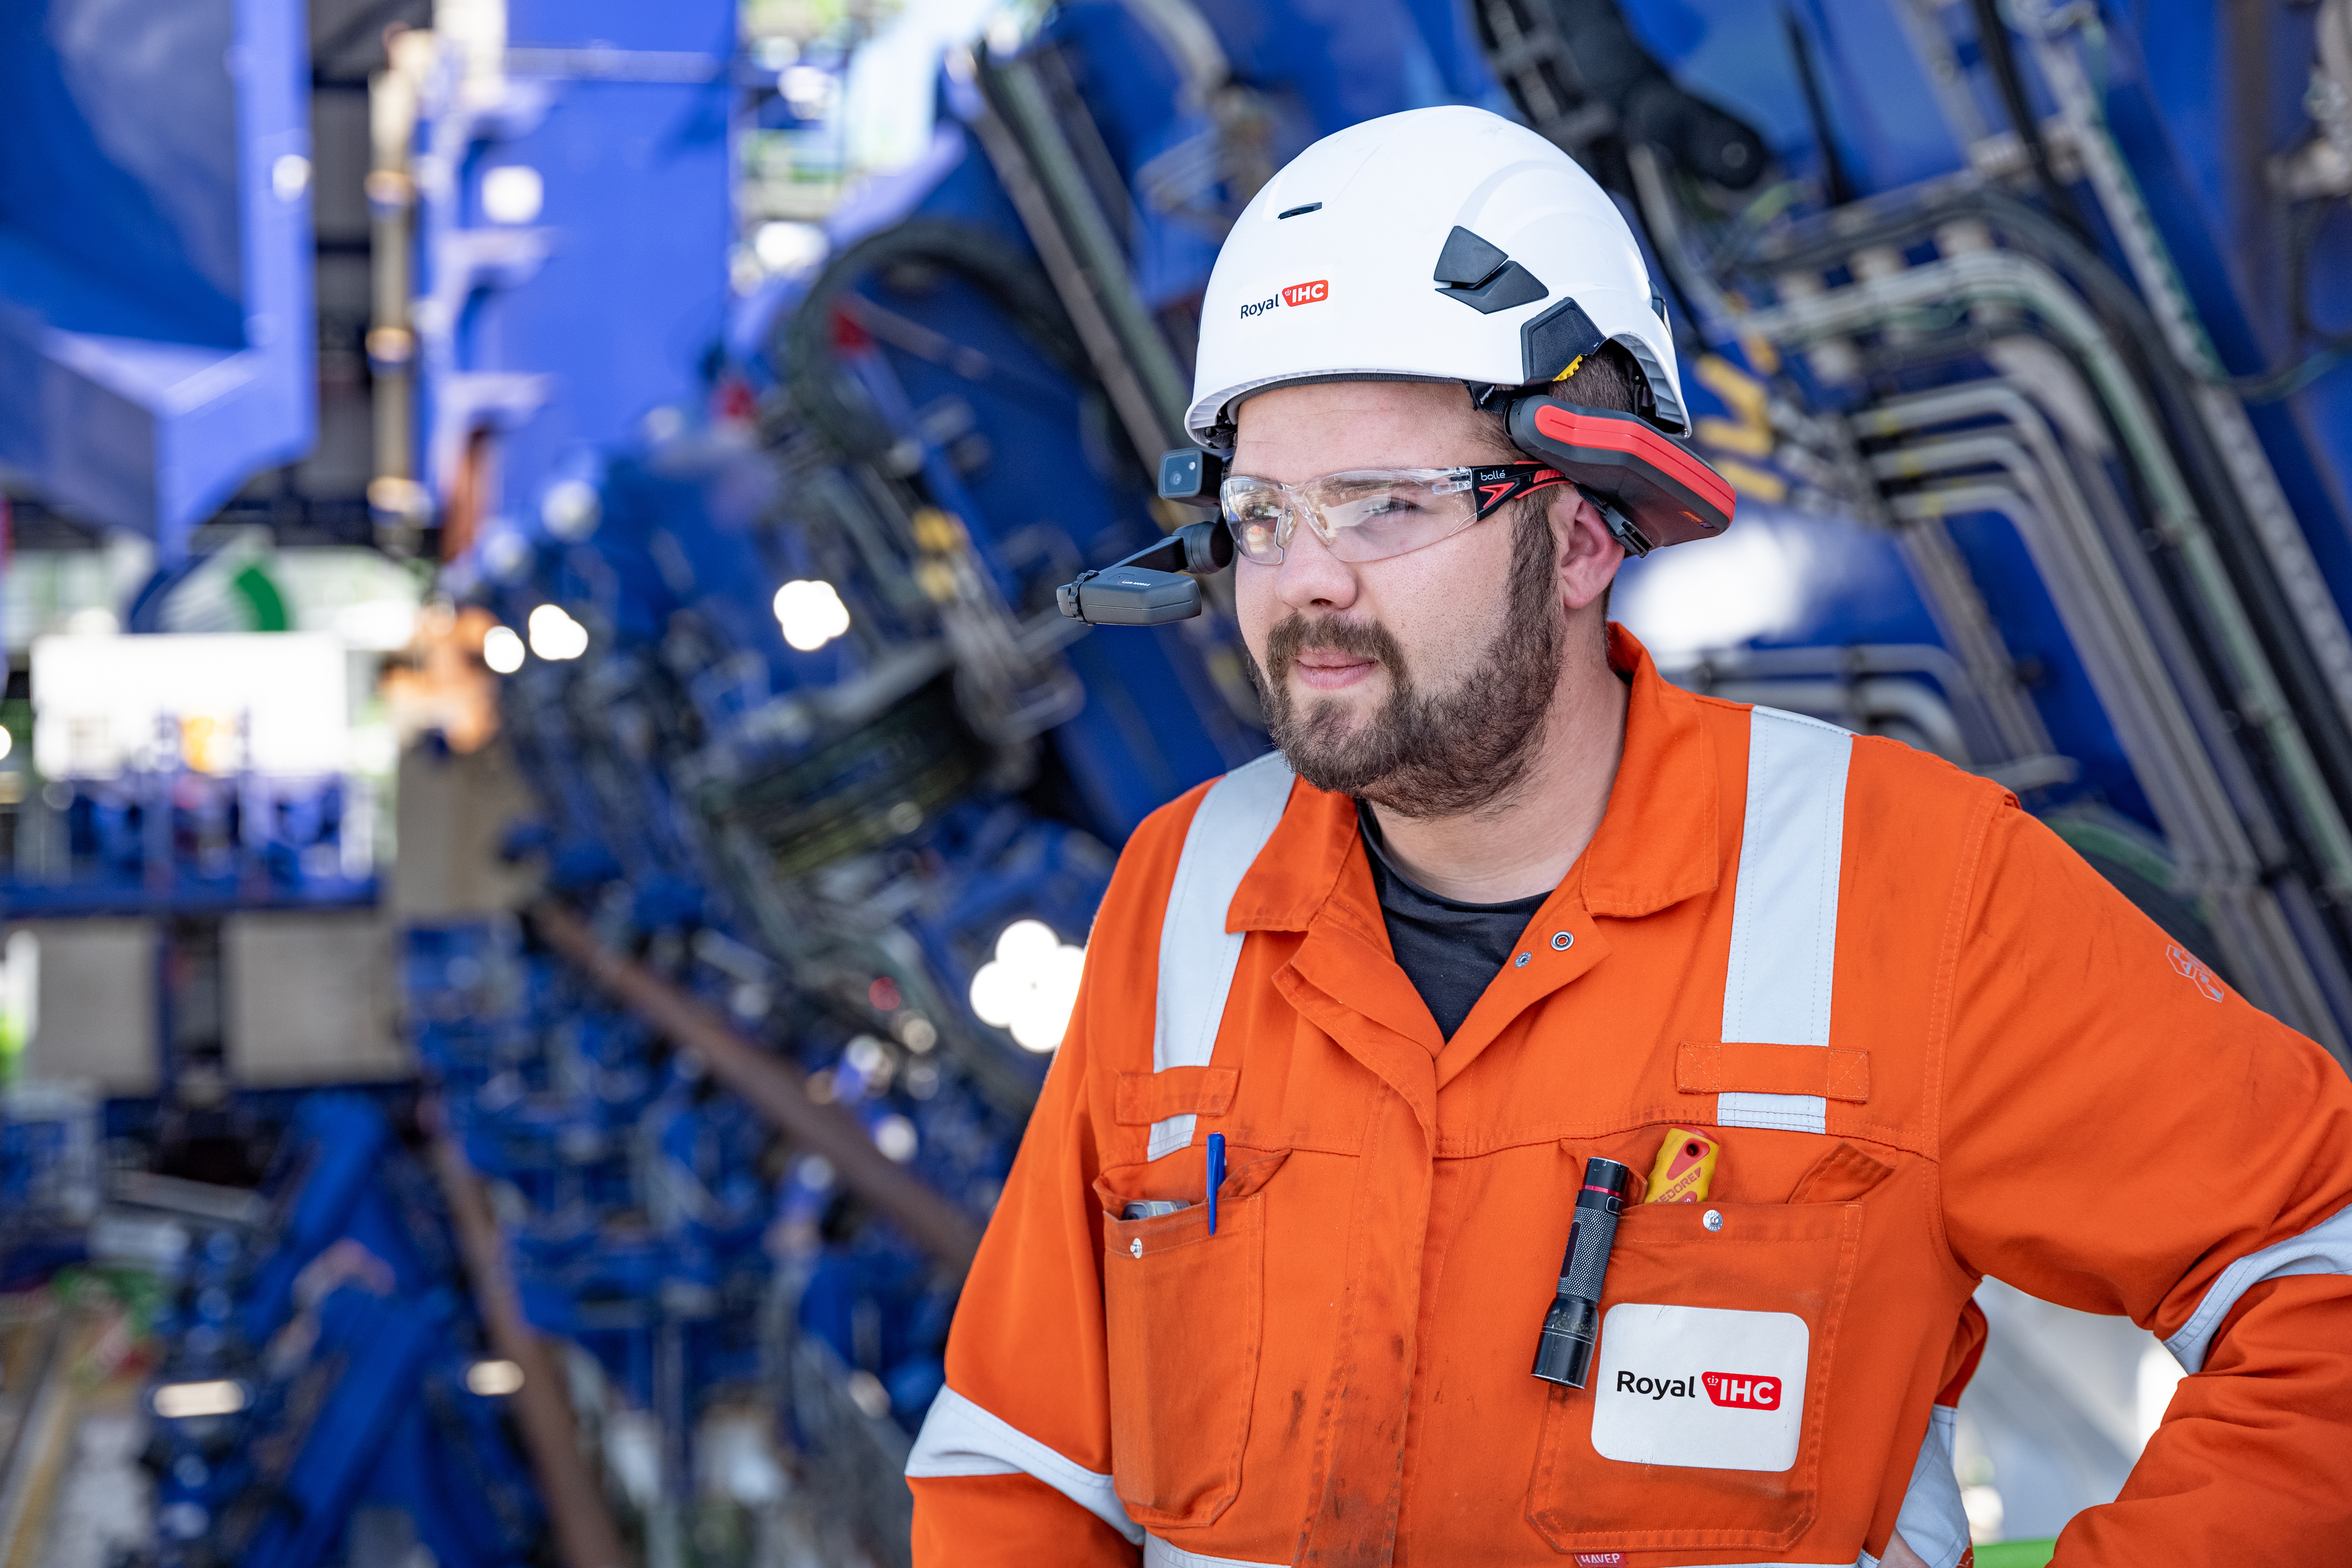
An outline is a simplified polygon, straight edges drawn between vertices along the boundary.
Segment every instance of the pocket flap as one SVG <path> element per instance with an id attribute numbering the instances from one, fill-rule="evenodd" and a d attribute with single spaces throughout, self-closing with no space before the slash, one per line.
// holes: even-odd
<path id="1" fill-rule="evenodd" d="M 1103 1170 L 1091 1184 L 1107 1219 L 1117 1225 L 1159 1226 L 1176 1218 L 1168 1215 L 1152 1220 L 1119 1221 L 1118 1216 L 1126 1203 L 1139 1200 L 1180 1200 L 1197 1206 L 1205 1199 L 1206 1153 L 1204 1146 L 1198 1142 L 1158 1161 L 1111 1167 Z M 1221 1200 L 1242 1200 L 1255 1195 L 1282 1166 L 1292 1152 L 1287 1149 L 1267 1150 L 1229 1143 L 1225 1178 L 1220 1189 Z"/>
<path id="2" fill-rule="evenodd" d="M 1150 1073 L 1119 1073 L 1115 1095 L 1114 1119 L 1120 1125 L 1147 1125 L 1174 1116 L 1185 1114 L 1221 1115 L 1230 1108 L 1237 1084 L 1237 1068 L 1185 1065 Z"/>
<path id="3" fill-rule="evenodd" d="M 1849 1142 L 1842 1141 L 1802 1175 L 1788 1201 L 1792 1205 L 1847 1203 L 1861 1198 L 1894 1173 L 1894 1167 L 1863 1152 Z"/>
<path id="4" fill-rule="evenodd" d="M 1686 1093 L 1744 1092 L 1817 1096 L 1843 1101 L 1864 1102 L 1870 1098 L 1868 1051 L 1779 1044 L 1684 1041 L 1680 1043 L 1676 1065 L 1676 1088 Z"/>

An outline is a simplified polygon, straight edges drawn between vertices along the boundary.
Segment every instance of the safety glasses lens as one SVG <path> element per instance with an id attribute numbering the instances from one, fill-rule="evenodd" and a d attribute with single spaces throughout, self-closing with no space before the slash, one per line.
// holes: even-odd
<path id="1" fill-rule="evenodd" d="M 1291 508 L 1280 487 L 1270 482 L 1247 479 L 1228 479 L 1223 488 L 1222 500 L 1225 520 L 1239 551 L 1245 558 L 1262 564 L 1279 564 L 1292 531 Z"/>
<path id="2" fill-rule="evenodd" d="M 1240 550 L 1248 559 L 1266 565 L 1280 563 L 1301 515 L 1335 556 L 1349 563 L 1368 563 L 1416 550 L 1443 540 L 1476 521 L 1476 506 L 1471 478 L 1464 469 L 1351 470 L 1292 486 L 1241 475 L 1226 479 L 1221 494 L 1225 516 Z"/>
<path id="3" fill-rule="evenodd" d="M 1331 475 L 1307 487 L 1309 508 L 1326 525 L 1317 531 L 1340 560 L 1353 562 L 1371 562 L 1413 551 L 1441 541 L 1475 520 L 1475 500 L 1468 478 L 1450 471 L 1411 471 L 1395 473 L 1363 472 Z"/>

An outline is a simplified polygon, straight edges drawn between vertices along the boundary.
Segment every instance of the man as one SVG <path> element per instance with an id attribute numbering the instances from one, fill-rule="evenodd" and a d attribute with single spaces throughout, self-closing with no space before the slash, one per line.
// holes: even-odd
<path id="1" fill-rule="evenodd" d="M 2352 1557 L 2352 1093 L 2325 1053 L 2233 995 L 1994 786 L 1898 744 L 1673 689 L 1604 608 L 1624 551 L 1710 532 L 1708 474 L 1654 430 L 1683 422 L 1671 342 L 1622 220 L 1564 155 L 1491 115 L 1448 108 L 1360 125 L 1313 147 L 1262 193 L 1229 238 L 1206 298 L 1192 432 L 1230 455 L 1238 611 L 1280 752 L 1177 800 L 1130 841 L 1094 930 L 1079 1005 L 963 1296 L 940 1395 L 910 1461 L 918 1563 L 1922 1563 L 1952 1568 L 1969 1550 L 1950 1462 L 1951 1412 L 1986 1336 L 1970 1294 L 1982 1276 L 2152 1328 L 2191 1371 L 2119 1500 L 2073 1523 L 2062 1564 L 2315 1561 Z M 1530 1375 L 1580 1192 L 1613 1161 L 1645 1177 L 1669 1142 L 1715 1152 L 1704 1200 L 1627 1205 L 1608 1262 L 1596 1361 L 1580 1388 Z"/>

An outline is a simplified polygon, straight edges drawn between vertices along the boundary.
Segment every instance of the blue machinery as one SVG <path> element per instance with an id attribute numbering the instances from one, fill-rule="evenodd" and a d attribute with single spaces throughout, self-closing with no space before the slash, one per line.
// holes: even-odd
<path id="1" fill-rule="evenodd" d="M 302 12 L 279 1 L 28 0 L 0 16 L 0 90 L 16 126 L 0 145 L 0 463 L 27 472 L 48 496 L 101 523 L 177 545 L 257 469 L 299 457 L 314 438 L 316 358 L 310 290 L 310 151 Z"/>
<path id="2" fill-rule="evenodd" d="M 507 841 L 547 889 L 527 916 L 408 931 L 403 982 L 425 1100 L 312 1100 L 293 1115 L 264 1215 L 194 1229 L 178 1262 L 165 1389 L 234 1384 L 237 1411 L 158 1420 L 163 1552 L 173 1562 L 302 1564 L 415 1541 L 446 1562 L 520 1562 L 543 1527 L 575 1563 L 610 1545 L 655 1563 L 749 1560 L 792 1498 L 818 1552 L 903 1554 L 898 1458 L 933 1392 L 958 1263 L 1001 1183 L 1115 847 L 1154 805 L 1264 746 L 1228 617 L 1175 627 L 1084 634 L 1054 612 L 1052 587 L 1155 536 L 1145 459 L 1177 443 L 1192 310 L 1224 223 L 1290 153 L 1344 123 L 1439 100 L 1513 111 L 1580 157 L 1638 218 L 1679 332 L 1698 437 L 1743 494 L 1726 540 L 1628 567 L 1617 603 L 1679 679 L 1898 736 L 2004 781 L 2184 942 L 2341 1056 L 2352 1033 L 2352 528 L 2351 8 L 2341 0 L 2266 13 L 1923 0 L 1428 0 L 1248 6 L 1219 0 L 1077 0 L 948 56 L 927 152 L 831 212 L 822 260 L 730 280 L 742 150 L 764 131 L 823 140 L 723 0 L 658 6 L 441 4 L 433 32 L 397 38 L 375 96 L 377 515 L 388 547 L 439 553 L 443 589 L 504 625 L 504 729 L 541 806 Z M 110 521 L 172 536 L 220 486 L 174 471 L 157 426 L 151 510 L 101 505 L 70 451 L 0 434 L 0 457 Z M 25 432 L 24 356 L 77 366 L 68 316 L 2 270 L 0 412 Z M 2054 1460 L 2079 1498 L 2119 1480 L 2131 1441 L 2095 1390 Z M 0 154 L 0 267 L 56 247 L 23 165 Z M 552 1429 L 618 1514 L 542 1524 Z M 287 180 L 241 187 L 247 269 L 273 310 L 300 313 L 299 283 L 255 273 Z M 2013 1519 L 2038 1529 L 2021 1457 L 1993 1442 Z M 300 444 L 294 406 L 239 461 Z M 278 8 L 238 0 L 236 26 L 263 38 Z M 1987 1373 L 2030 1421 L 2030 1378 Z"/>

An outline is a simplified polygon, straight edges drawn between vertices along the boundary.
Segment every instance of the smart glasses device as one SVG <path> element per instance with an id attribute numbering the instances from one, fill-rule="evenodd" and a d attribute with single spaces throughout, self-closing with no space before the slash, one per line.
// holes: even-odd
<path id="1" fill-rule="evenodd" d="M 1199 578 L 1223 569 L 1238 553 L 1264 565 L 1280 563 L 1302 518 L 1335 557 L 1350 564 L 1374 562 L 1422 549 L 1476 523 L 1513 499 L 1555 484 L 1573 484 L 1630 556 L 1720 534 L 1733 520 L 1733 488 L 1697 454 L 1638 415 L 1562 403 L 1545 387 L 1491 387 L 1473 397 L 1478 406 L 1503 416 L 1512 446 L 1534 460 L 1483 467 L 1344 472 L 1291 485 L 1225 472 L 1226 452 L 1194 447 L 1164 453 L 1157 477 L 1162 501 L 1218 511 L 1219 517 L 1184 525 L 1108 567 L 1084 572 L 1056 590 L 1061 614 L 1093 625 L 1151 626 L 1195 616 L 1203 605 Z"/>
<path id="2" fill-rule="evenodd" d="M 1280 564 L 1302 521 L 1338 560 L 1352 564 L 1376 562 L 1429 547 L 1467 529 L 1523 495 L 1569 482 L 1558 469 L 1539 463 L 1520 462 L 1480 467 L 1349 470 L 1290 484 L 1244 474 L 1226 477 L 1218 490 L 1221 511 L 1241 556 L 1260 565 Z"/>

